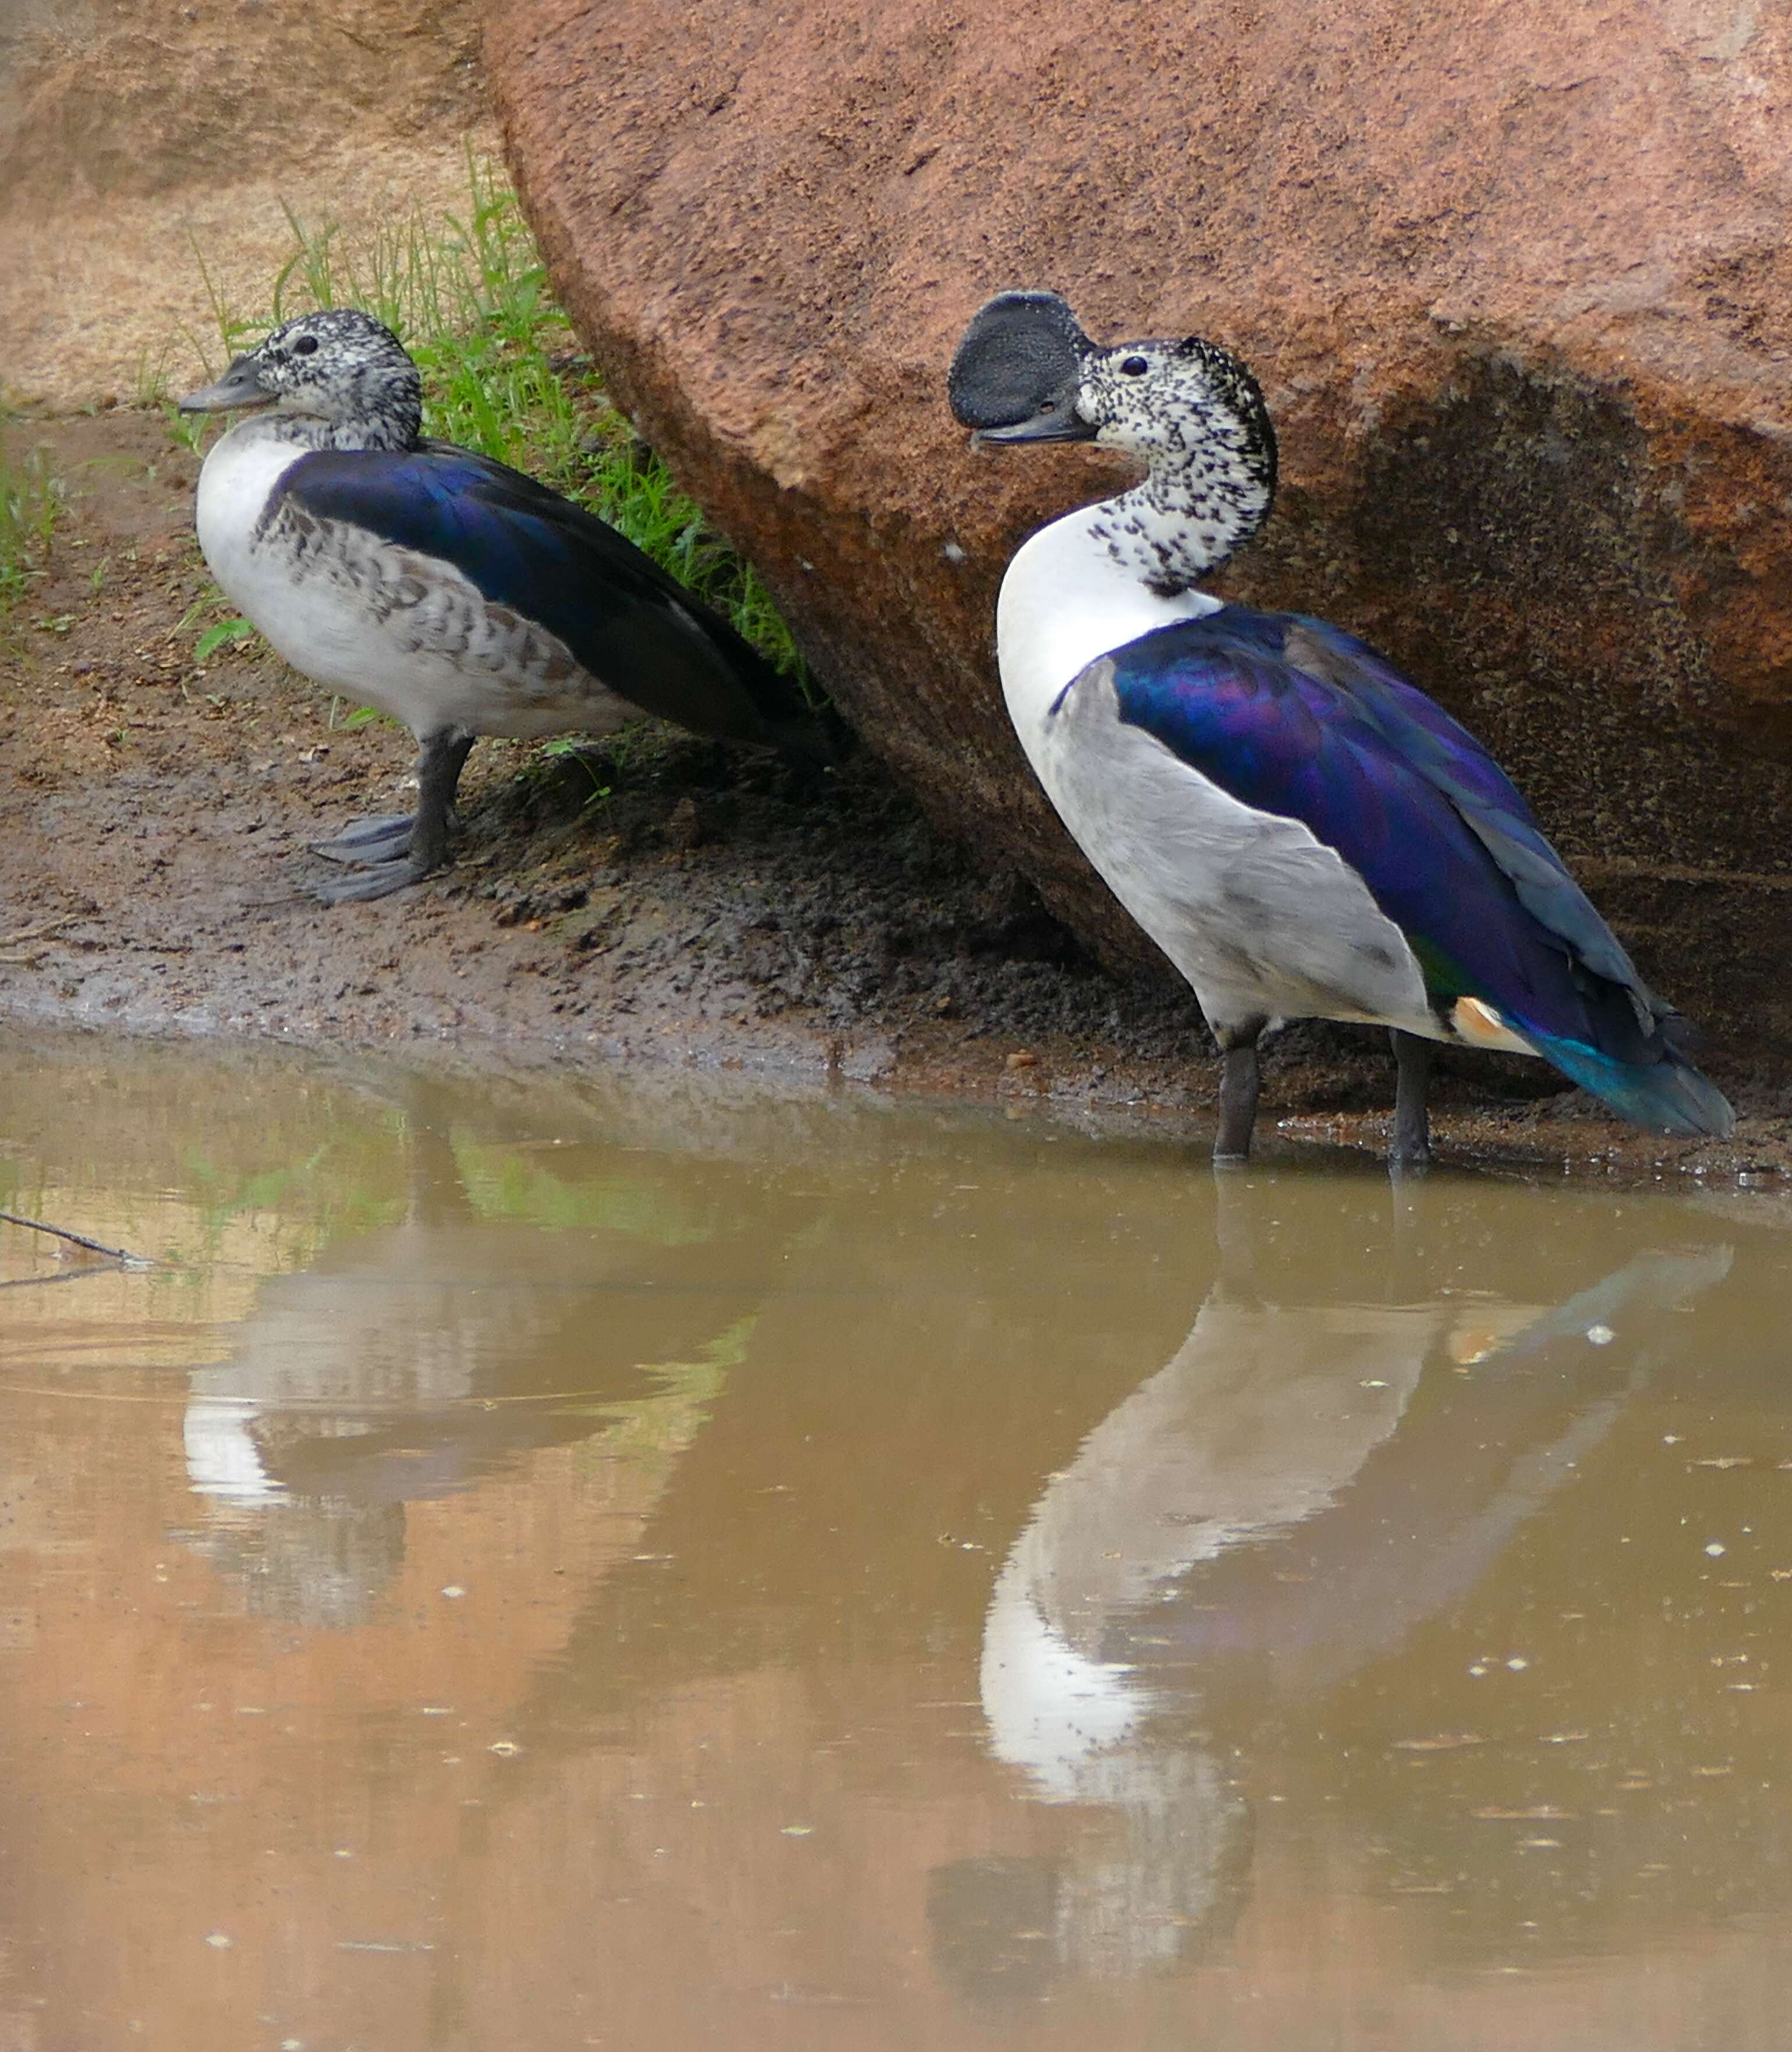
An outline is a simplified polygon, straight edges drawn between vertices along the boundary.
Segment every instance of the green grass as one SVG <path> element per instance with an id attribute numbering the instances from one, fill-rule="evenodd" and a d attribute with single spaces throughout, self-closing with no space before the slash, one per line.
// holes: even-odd
<path id="1" fill-rule="evenodd" d="M 0 455 L 0 617 L 8 614 L 25 597 L 39 574 L 65 502 L 65 486 L 50 471 L 45 451 L 33 448 L 16 462 Z"/>
<path id="2" fill-rule="evenodd" d="M 190 336 L 212 376 L 278 321 L 316 307 L 355 304 L 372 313 L 398 332 L 418 364 L 425 389 L 425 433 L 476 450 L 527 472 L 600 515 L 721 613 L 775 664 L 810 686 L 790 635 L 755 572 L 730 549 L 612 406 L 549 288 L 545 269 L 515 198 L 492 166 L 469 152 L 466 207 L 441 221 L 414 215 L 353 242 L 332 225 L 313 225 L 286 208 L 293 245 L 271 283 L 267 306 L 253 319 L 226 305 L 206 272 L 216 338 Z M 176 431 L 197 446 L 205 425 L 181 421 L 169 409 Z"/>

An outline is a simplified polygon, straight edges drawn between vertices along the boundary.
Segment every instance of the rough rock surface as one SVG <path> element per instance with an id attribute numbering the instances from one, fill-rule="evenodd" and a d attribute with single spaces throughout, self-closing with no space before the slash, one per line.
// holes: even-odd
<path id="1" fill-rule="evenodd" d="M 1644 964 L 1692 1012 L 1756 1050 L 1791 1051 L 1792 809 L 1792 25 L 1750 0 L 1446 1 L 1424 11 L 1380 0 L 1337 14 L 1228 0 L 1198 10 L 927 0 L 770 10 L 748 0 L 486 0 L 487 55 L 512 163 L 557 279 L 623 404 L 767 578 L 849 715 L 947 824 L 1037 878 L 1052 903 L 1113 957 L 1143 945 L 1057 832 L 1008 737 L 989 658 L 992 597 L 1006 554 L 1027 530 L 1116 473 L 1088 452 L 973 453 L 945 409 L 943 371 L 963 321 L 990 291 L 1024 284 L 1064 290 L 1098 337 L 1200 331 L 1238 348 L 1261 375 L 1282 433 L 1284 488 L 1269 536 L 1227 574 L 1235 596 L 1324 613 L 1378 642 L 1476 729 L 1507 762 Z"/>

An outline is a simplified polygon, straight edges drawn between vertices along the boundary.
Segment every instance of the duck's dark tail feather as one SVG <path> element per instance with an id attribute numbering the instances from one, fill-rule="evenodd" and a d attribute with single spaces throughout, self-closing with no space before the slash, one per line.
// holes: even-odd
<path id="1" fill-rule="evenodd" d="M 1626 1062 L 1604 1054 L 1583 1043 L 1546 1035 L 1526 1027 L 1525 1036 L 1559 1070 L 1636 1124 L 1680 1137 L 1727 1138 L 1733 1134 L 1735 1114 L 1722 1092 L 1681 1055 L 1665 1032 L 1659 1038 L 1660 1059 L 1645 1063 Z"/>
<path id="2" fill-rule="evenodd" d="M 727 719 L 715 719 L 709 728 L 720 737 L 752 741 L 773 747 L 791 764 L 821 770 L 837 765 L 850 752 L 853 735 L 829 701 L 813 704 L 796 677 L 778 668 L 710 608 L 703 606 L 700 613 L 713 647 L 725 660 L 745 700 L 736 699 Z"/>
<path id="3" fill-rule="evenodd" d="M 782 719 L 772 726 L 773 742 L 779 753 L 793 767 L 814 771 L 835 769 L 853 753 L 857 737 L 830 703 L 825 702 L 817 707 L 805 707 L 799 715 Z"/>

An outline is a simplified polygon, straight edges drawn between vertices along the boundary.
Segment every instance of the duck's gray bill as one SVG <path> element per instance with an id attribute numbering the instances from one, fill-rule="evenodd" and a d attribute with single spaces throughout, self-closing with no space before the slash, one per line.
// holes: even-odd
<path id="1" fill-rule="evenodd" d="M 210 413 L 269 403 L 274 396 L 261 382 L 258 369 L 251 356 L 237 358 L 218 381 L 180 398 L 176 404 L 181 413 Z"/>

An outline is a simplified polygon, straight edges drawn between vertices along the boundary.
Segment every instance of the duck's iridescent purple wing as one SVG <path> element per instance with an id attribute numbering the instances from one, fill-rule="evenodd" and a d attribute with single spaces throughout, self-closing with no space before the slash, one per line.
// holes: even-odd
<path id="1" fill-rule="evenodd" d="M 1468 732 L 1367 645 L 1320 621 L 1227 607 L 1142 637 L 1112 656 L 1120 719 L 1148 732 L 1190 768 L 1253 809 L 1300 821 L 1356 871 L 1414 950 L 1433 1002 L 1444 1009 L 1463 996 L 1482 1001 L 1563 1071 L 1638 1121 L 1686 1133 L 1728 1131 L 1730 1108 L 1675 1045 L 1676 1014 L 1644 985 L 1624 950 L 1566 869 L 1511 781 Z"/>
<path id="2" fill-rule="evenodd" d="M 266 519 L 288 501 L 320 519 L 349 522 L 401 548 L 453 565 L 488 599 L 553 632 L 589 673 L 642 711 L 704 734 L 815 752 L 820 734 L 794 682 L 776 672 L 731 627 L 625 537 L 590 513 L 522 474 L 478 455 L 439 444 L 408 452 L 312 452 L 288 470 Z"/>

